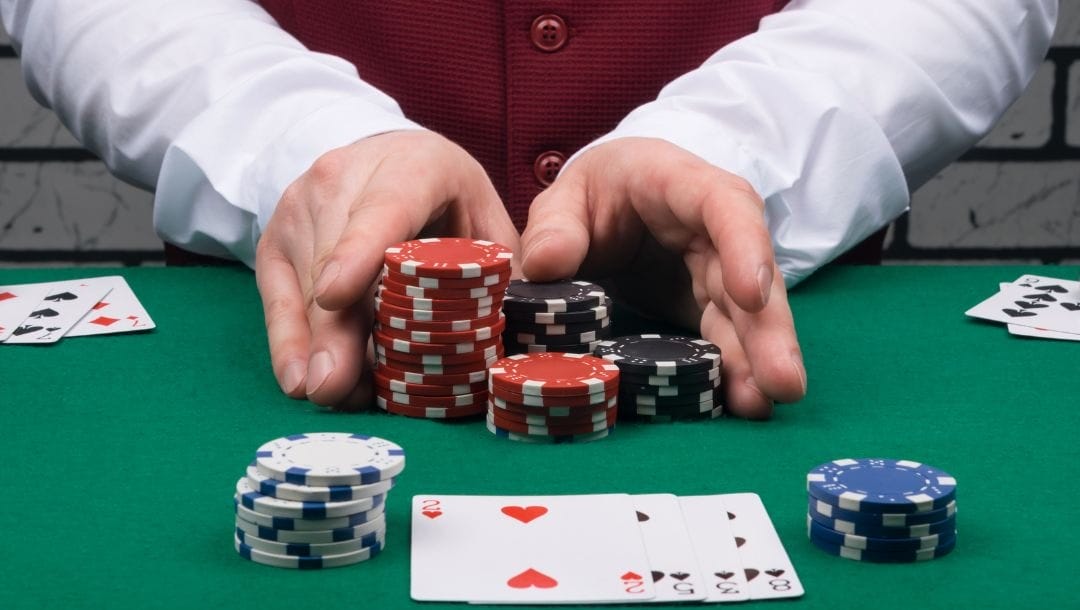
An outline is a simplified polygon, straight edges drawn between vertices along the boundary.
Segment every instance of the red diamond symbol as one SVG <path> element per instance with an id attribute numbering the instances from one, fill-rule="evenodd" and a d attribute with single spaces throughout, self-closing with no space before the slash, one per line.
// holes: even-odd
<path id="1" fill-rule="evenodd" d="M 96 310 L 98 310 L 108 306 L 109 304 L 110 303 L 104 301 L 100 301 L 91 309 Z"/>
<path id="2" fill-rule="evenodd" d="M 10 292 L 2 292 L 4 293 L 0 293 L 0 301 L 2 301 L 7 300 L 12 298 L 16 298 L 17 295 L 14 294 Z"/>
<path id="3" fill-rule="evenodd" d="M 90 321 L 90 323 L 95 324 L 102 326 L 109 326 L 119 321 L 119 319 L 109 317 L 105 316 L 101 316 Z"/>

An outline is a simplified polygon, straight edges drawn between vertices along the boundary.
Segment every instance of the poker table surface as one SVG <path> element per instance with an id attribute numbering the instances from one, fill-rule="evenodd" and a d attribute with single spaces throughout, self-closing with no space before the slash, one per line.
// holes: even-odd
<path id="1" fill-rule="evenodd" d="M 960 606 L 976 608 L 1077 607 L 1080 600 L 1074 589 L 1080 496 L 1080 344 L 1012 337 L 1000 326 L 967 319 L 963 312 L 1024 272 L 1075 279 L 1076 267 L 885 267 L 828 267 L 789 295 L 808 369 L 809 394 L 798 404 L 778 405 L 771 421 L 718 420 L 661 424 L 622 424 L 605 440 L 585 444 L 529 445 L 494 437 L 480 421 L 450 422 L 419 420 L 375 412 L 338 413 L 281 395 L 271 373 L 260 303 L 252 273 L 244 268 L 0 269 L 0 285 L 123 274 L 158 325 L 151 333 L 66 339 L 52 346 L 0 346 L 0 479 L 3 491 L 0 608 L 184 608 L 409 607 L 410 505 L 414 494 L 541 495 L 604 493 L 671 493 L 681 495 L 758 492 L 805 586 L 800 607 L 898 609 Z M 271 568 L 244 560 L 233 550 L 233 490 L 258 446 L 274 438 L 298 432 L 353 431 L 391 439 L 406 448 L 408 465 L 388 499 L 387 547 L 375 560 L 344 568 L 305 571 Z M 848 457 L 891 457 L 927 462 L 958 478 L 958 546 L 945 558 L 914 564 L 868 564 L 830 556 L 807 541 L 805 475 L 817 463 Z M 649 325 L 631 317 L 621 322 L 622 331 L 639 329 Z"/>

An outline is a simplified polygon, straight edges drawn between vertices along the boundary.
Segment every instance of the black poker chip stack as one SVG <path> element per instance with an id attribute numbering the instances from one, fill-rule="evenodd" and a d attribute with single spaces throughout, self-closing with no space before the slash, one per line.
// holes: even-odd
<path id="1" fill-rule="evenodd" d="M 682 336 L 658 334 L 641 334 L 618 337 L 600 342 L 593 354 L 615 363 L 620 368 L 619 413 L 621 418 L 649 421 L 668 421 L 684 419 L 710 419 L 722 416 L 721 352 L 718 346 L 703 339 Z"/>
<path id="2" fill-rule="evenodd" d="M 503 302 L 503 310 L 506 320 L 503 342 L 507 354 L 542 352 L 590 353 L 597 348 L 601 341 L 611 336 L 611 300 L 599 285 L 583 281 L 531 282 L 527 280 L 513 280 L 507 288 Z"/>

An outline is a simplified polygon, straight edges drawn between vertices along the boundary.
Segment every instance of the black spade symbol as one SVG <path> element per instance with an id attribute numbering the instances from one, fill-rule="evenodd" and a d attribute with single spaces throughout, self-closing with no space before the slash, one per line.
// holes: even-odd
<path id="1" fill-rule="evenodd" d="M 644 522 L 649 520 L 650 518 L 648 515 L 640 511 L 635 511 L 638 522 Z"/>
<path id="2" fill-rule="evenodd" d="M 52 295 L 47 296 L 44 300 L 54 302 L 69 301 L 74 300 L 78 298 L 78 296 L 69 292 L 63 292 Z"/>

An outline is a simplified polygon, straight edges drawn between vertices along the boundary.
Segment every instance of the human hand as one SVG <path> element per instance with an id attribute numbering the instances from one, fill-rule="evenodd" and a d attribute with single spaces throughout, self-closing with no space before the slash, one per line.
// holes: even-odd
<path id="1" fill-rule="evenodd" d="M 679 147 L 659 139 L 622 138 L 589 149 L 562 171 L 553 184 L 533 201 L 522 241 L 522 269 L 526 277 L 540 281 L 576 276 L 614 278 L 621 293 L 647 312 L 660 313 L 673 322 L 699 329 L 703 337 L 721 346 L 727 410 L 738 416 L 757 419 L 770 417 L 773 401 L 795 402 L 806 392 L 806 375 L 781 274 L 775 264 L 770 237 L 763 215 L 764 203 L 745 180 L 719 169 Z"/>
<path id="2" fill-rule="evenodd" d="M 484 238 L 517 250 L 519 236 L 481 165 L 464 150 L 443 137 L 428 131 L 397 131 L 370 137 L 326 153 L 286 189 L 257 246 L 255 272 L 263 305 L 273 371 L 284 393 L 295 398 L 306 397 L 318 404 L 354 409 L 371 403 L 372 395 L 366 349 L 373 321 L 373 290 L 383 264 L 385 248 L 421 234 Z"/>

